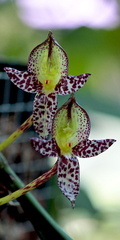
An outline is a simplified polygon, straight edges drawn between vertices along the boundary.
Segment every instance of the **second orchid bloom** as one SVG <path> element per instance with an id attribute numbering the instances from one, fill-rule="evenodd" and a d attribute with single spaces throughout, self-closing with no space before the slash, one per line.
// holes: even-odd
<path id="1" fill-rule="evenodd" d="M 60 46 L 53 37 L 52 33 L 49 31 L 48 37 L 45 41 L 33 49 L 29 56 L 28 63 L 27 71 L 22 72 L 12 68 L 6 67 L 5 70 L 8 75 L 13 83 L 18 87 L 24 91 L 32 93 L 36 93 L 34 101 L 33 110 L 33 123 L 35 131 L 37 132 L 39 136 L 45 139 L 51 131 L 52 120 L 56 112 L 57 108 L 57 94 L 62 95 L 69 94 L 76 91 L 83 86 L 86 82 L 90 74 L 84 74 L 76 76 L 68 75 L 68 58 L 66 53 Z"/>
<path id="2" fill-rule="evenodd" d="M 115 141 L 114 139 L 92 140 L 88 139 L 90 132 L 90 120 L 88 115 L 86 111 L 82 107 L 78 105 L 73 95 L 72 95 L 68 101 L 58 110 L 54 117 L 52 127 L 52 136 L 51 140 L 43 140 L 39 138 L 31 138 L 32 144 L 36 151 L 45 156 L 52 156 L 58 158 L 57 173 L 58 181 L 58 185 L 63 194 L 71 201 L 73 207 L 74 207 L 76 198 L 79 192 L 80 186 L 80 173 L 79 162 L 77 158 L 78 157 L 84 158 L 91 157 L 95 156 L 103 152 L 109 148 Z"/>

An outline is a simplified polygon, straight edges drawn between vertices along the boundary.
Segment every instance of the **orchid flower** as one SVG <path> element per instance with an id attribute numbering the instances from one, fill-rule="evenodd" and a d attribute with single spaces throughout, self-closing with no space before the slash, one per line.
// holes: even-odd
<path id="1" fill-rule="evenodd" d="M 31 140 L 32 144 L 36 151 L 45 156 L 50 156 L 57 157 L 58 159 L 57 171 L 58 185 L 63 194 L 71 201 L 73 207 L 74 207 L 76 198 L 79 192 L 80 186 L 80 175 L 79 162 L 77 158 L 78 157 L 84 158 L 96 156 L 101 153 L 108 149 L 116 140 L 112 139 L 94 140 L 90 140 L 88 139 L 90 132 L 90 120 L 88 115 L 86 111 L 82 107 L 78 105 L 73 95 L 69 99 L 56 113 L 53 120 L 52 131 L 52 137 L 50 140 L 46 140 L 38 138 L 32 138 Z"/>
<path id="2" fill-rule="evenodd" d="M 68 75 L 68 58 L 66 53 L 59 45 L 53 37 L 51 32 L 49 32 L 48 37 L 45 41 L 33 49 L 30 54 L 28 61 L 27 71 L 22 72 L 12 68 L 6 66 L 5 70 L 12 82 L 18 87 L 24 91 L 32 93 L 36 93 L 34 101 L 33 112 L 33 125 L 35 130 L 41 138 L 46 138 L 51 131 L 52 121 L 57 109 L 57 94 L 62 95 L 69 94 L 76 91 L 83 86 L 86 82 L 90 74 L 84 74 L 76 76 Z"/>

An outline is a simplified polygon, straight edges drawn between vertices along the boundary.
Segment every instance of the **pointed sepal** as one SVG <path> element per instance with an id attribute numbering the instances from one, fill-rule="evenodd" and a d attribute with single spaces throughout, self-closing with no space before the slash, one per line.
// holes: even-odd
<path id="1" fill-rule="evenodd" d="M 77 156 L 82 158 L 86 158 L 96 156 L 107 150 L 115 141 L 116 143 L 116 140 L 115 139 L 111 139 L 95 140 L 87 140 L 89 139 L 86 140 L 81 142 L 73 148 L 73 153 Z"/>
<path id="2" fill-rule="evenodd" d="M 60 46 L 56 41 L 53 36 L 51 32 L 49 32 L 48 37 L 43 43 L 34 48 L 30 54 L 28 61 L 28 70 L 30 73 L 34 73 L 34 74 L 43 87 L 43 91 L 46 95 L 47 94 L 54 92 L 56 86 L 61 79 L 65 79 L 67 75 L 68 71 L 68 58 L 66 52 Z"/>
<path id="3" fill-rule="evenodd" d="M 40 92 L 42 88 L 42 86 L 43 85 L 39 84 L 34 75 L 26 71 L 22 72 L 18 70 L 13 68 L 5 67 L 4 69 L 12 82 L 19 88 L 27 92 L 33 93 Z"/>
<path id="4" fill-rule="evenodd" d="M 70 159 L 66 158 L 63 156 L 59 157 L 58 160 L 57 174 L 58 180 L 58 185 L 63 194 L 69 199 L 71 203 L 74 209 L 75 203 L 76 198 L 79 193 L 80 187 L 80 174 L 79 163 L 76 157 Z"/>
<path id="5" fill-rule="evenodd" d="M 74 96 L 72 95 L 69 99 L 57 112 L 54 118 L 53 123 L 52 133 L 54 138 L 55 138 L 57 144 L 61 151 L 61 155 L 64 155 L 70 157 L 70 156 L 72 153 L 72 148 L 78 144 L 81 141 L 88 138 L 90 131 L 90 121 L 89 117 L 87 113 L 83 108 L 79 106 L 75 100 Z"/>
<path id="6" fill-rule="evenodd" d="M 61 80 L 58 84 L 55 89 L 57 94 L 62 95 L 70 94 L 77 91 L 80 87 L 81 89 L 87 81 L 89 77 L 92 74 L 85 73 L 87 74 L 78 75 L 76 76 L 68 75 L 66 79 L 61 79 Z"/>

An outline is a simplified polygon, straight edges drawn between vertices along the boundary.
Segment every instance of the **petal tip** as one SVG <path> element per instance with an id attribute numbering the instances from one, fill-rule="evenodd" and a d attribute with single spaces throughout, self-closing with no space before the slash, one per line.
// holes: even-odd
<path id="1" fill-rule="evenodd" d="M 53 35 L 52 31 L 49 31 L 48 34 L 48 38 L 51 37 L 53 37 Z"/>
<path id="2" fill-rule="evenodd" d="M 4 67 L 4 69 L 3 67 L 4 71 L 8 72 L 9 71 L 13 69 L 9 67 Z"/>
<path id="3" fill-rule="evenodd" d="M 71 201 L 72 208 L 74 209 L 75 207 L 75 200 L 73 201 Z"/>
<path id="4" fill-rule="evenodd" d="M 117 140 L 114 139 L 110 139 L 109 142 L 109 146 L 113 145 Z"/>

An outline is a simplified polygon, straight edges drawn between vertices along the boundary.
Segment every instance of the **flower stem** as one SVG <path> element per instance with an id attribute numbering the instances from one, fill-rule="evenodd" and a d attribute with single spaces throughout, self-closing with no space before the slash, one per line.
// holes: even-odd
<path id="1" fill-rule="evenodd" d="M 6 140 L 1 143 L 0 144 L 0 151 L 4 150 L 4 149 L 14 141 L 26 130 L 32 125 L 33 121 L 33 115 L 31 115 L 18 129 L 9 136 Z"/>
<path id="2" fill-rule="evenodd" d="M 52 218 L 40 204 L 34 197 L 30 192 L 29 192 L 24 195 L 18 198 L 18 200 L 20 203 L 26 215 L 33 225 L 36 232 L 40 238 L 42 240 L 50 240 L 48 239 L 57 240 L 72 240 L 61 228 Z M 2 181 L 2 182 L 9 190 L 14 191 L 18 189 L 23 187 L 24 185 L 23 183 L 11 168 L 8 164 L 5 158 L 1 152 L 0 154 L 0 177 Z"/>
<path id="3" fill-rule="evenodd" d="M 25 186 L 14 192 L 2 198 L 0 198 L 0 206 L 9 202 L 10 201 L 11 201 L 21 196 L 30 191 L 34 189 L 40 185 L 47 181 L 54 175 L 57 173 L 57 161 L 50 170 L 45 173 L 41 176 L 31 182 Z"/>

